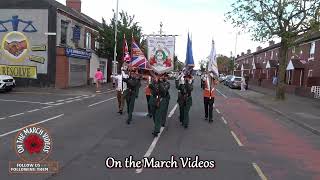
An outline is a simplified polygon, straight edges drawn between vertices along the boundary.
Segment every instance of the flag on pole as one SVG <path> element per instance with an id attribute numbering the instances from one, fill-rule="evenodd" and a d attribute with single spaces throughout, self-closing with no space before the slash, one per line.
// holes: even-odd
<path id="1" fill-rule="evenodd" d="M 185 68 L 183 70 L 184 74 L 190 74 L 193 69 L 195 65 L 194 66 L 194 61 L 192 47 L 192 42 L 190 38 L 189 34 L 188 32 L 187 48 L 186 55 Z"/>
<path id="2" fill-rule="evenodd" d="M 189 33 L 188 36 L 187 47 L 186 58 L 185 65 L 189 67 L 194 67 L 194 61 L 192 47 L 192 42 L 189 36 Z"/>
<path id="3" fill-rule="evenodd" d="M 123 49 L 123 59 L 122 57 L 124 63 L 125 62 L 130 62 L 131 60 L 130 54 L 129 51 L 127 42 L 125 34 L 124 34 Z"/>
<path id="4" fill-rule="evenodd" d="M 131 57 L 132 57 L 131 60 L 130 65 L 137 68 L 147 68 L 147 60 L 144 54 L 141 50 L 138 45 L 135 41 L 133 37 L 132 36 L 132 40 Z"/>
<path id="5" fill-rule="evenodd" d="M 215 43 L 213 39 L 212 42 L 212 47 L 211 52 L 208 58 L 209 60 L 208 66 L 208 70 L 209 72 L 213 72 L 216 76 L 219 76 L 217 61 L 216 54 Z"/>

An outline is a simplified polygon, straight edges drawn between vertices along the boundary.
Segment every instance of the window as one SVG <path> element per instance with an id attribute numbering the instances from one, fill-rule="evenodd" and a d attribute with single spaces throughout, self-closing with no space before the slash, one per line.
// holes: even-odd
<path id="1" fill-rule="evenodd" d="M 292 47 L 292 54 L 295 54 L 296 50 L 296 47 Z"/>
<path id="2" fill-rule="evenodd" d="M 99 46 L 99 42 L 97 41 L 95 41 L 95 48 L 97 51 L 100 47 Z"/>
<path id="3" fill-rule="evenodd" d="M 60 44 L 66 45 L 67 44 L 67 40 L 68 26 L 68 22 L 61 20 L 61 33 Z"/>
<path id="4" fill-rule="evenodd" d="M 272 50 L 271 53 L 271 59 L 273 59 L 274 52 Z"/>
<path id="5" fill-rule="evenodd" d="M 91 33 L 87 32 L 86 35 L 86 49 L 91 49 Z"/>
<path id="6" fill-rule="evenodd" d="M 309 70 L 308 73 L 308 77 L 312 77 L 312 74 L 313 70 Z"/>
<path id="7" fill-rule="evenodd" d="M 309 60 L 313 60 L 314 59 L 315 49 L 315 42 L 312 42 L 310 45 L 310 55 Z"/>
<path id="8" fill-rule="evenodd" d="M 264 55 L 266 58 L 266 51 Z"/>

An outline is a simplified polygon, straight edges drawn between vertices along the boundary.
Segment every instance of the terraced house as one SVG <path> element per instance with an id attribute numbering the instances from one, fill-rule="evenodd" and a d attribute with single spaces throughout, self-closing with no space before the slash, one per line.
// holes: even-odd
<path id="1" fill-rule="evenodd" d="M 58 88 L 65 88 L 77 86 L 87 85 L 93 77 L 96 69 L 101 68 L 106 78 L 107 75 L 107 60 L 101 58 L 96 55 L 96 51 L 99 45 L 96 41 L 101 24 L 95 20 L 86 15 L 81 12 L 81 0 L 66 0 L 66 6 L 54 0 L 11 0 L 9 1 L 0 1 L 0 39 L 3 45 L 0 49 L 0 66 L 2 70 L 0 74 L 4 74 L 11 75 L 16 78 L 17 85 L 33 85 L 54 86 Z"/>
<path id="2" fill-rule="evenodd" d="M 289 49 L 286 71 L 286 92 L 304 96 L 311 96 L 311 86 L 320 86 L 320 31 L 307 37 L 301 37 L 296 40 L 296 45 Z M 269 46 L 265 48 L 259 47 L 252 54 L 250 50 L 237 56 L 235 63 L 236 67 L 234 71 L 235 75 L 242 76 L 249 76 L 251 84 L 261 85 L 262 87 L 271 88 L 276 88 L 272 83 L 273 77 L 278 77 L 279 56 L 280 44 L 270 40 Z"/>

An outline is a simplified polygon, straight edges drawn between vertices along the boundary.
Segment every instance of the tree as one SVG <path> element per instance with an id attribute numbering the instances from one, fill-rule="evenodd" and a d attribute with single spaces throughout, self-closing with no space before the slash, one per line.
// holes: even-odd
<path id="1" fill-rule="evenodd" d="M 260 41 L 265 41 L 277 37 L 281 39 L 280 46 L 279 69 L 279 82 L 276 91 L 276 95 L 277 99 L 285 100 L 285 78 L 286 66 L 288 59 L 288 49 L 295 44 L 293 43 L 297 37 L 302 34 L 309 34 L 315 30 L 319 30 L 319 13 L 320 5 L 319 7 L 320 0 L 238 0 L 231 5 L 232 10 L 226 14 L 226 19 L 230 21 L 235 27 L 239 27 L 252 34 L 253 40 Z"/>
<path id="2" fill-rule="evenodd" d="M 135 16 L 133 15 L 128 15 L 127 12 L 122 11 L 119 13 L 120 17 L 117 23 L 118 34 L 117 35 L 117 53 L 116 51 L 117 56 L 116 60 L 118 61 L 118 65 L 119 69 L 122 65 L 123 49 L 123 38 L 125 33 L 125 35 L 128 43 L 129 51 L 131 51 L 131 45 L 132 43 L 131 38 L 133 37 L 137 44 L 140 46 L 141 39 L 142 35 L 142 27 L 139 26 L 139 23 L 134 20 Z M 114 58 L 114 48 L 115 42 L 114 38 L 115 32 L 115 23 L 116 17 L 115 19 L 116 14 L 115 13 L 109 24 L 106 23 L 105 19 L 102 19 L 102 28 L 99 33 L 98 41 L 100 45 L 98 51 L 98 55 L 108 59 L 108 67 L 112 67 L 112 62 Z M 109 68 L 108 72 L 109 72 L 108 76 L 110 76 L 111 69 Z"/>
<path id="3" fill-rule="evenodd" d="M 222 56 L 218 56 L 217 59 L 217 61 L 219 73 L 221 72 L 222 73 L 228 73 L 231 71 L 229 70 L 233 70 L 233 68 L 231 69 L 231 65 L 233 61 L 229 57 L 221 55 Z"/>

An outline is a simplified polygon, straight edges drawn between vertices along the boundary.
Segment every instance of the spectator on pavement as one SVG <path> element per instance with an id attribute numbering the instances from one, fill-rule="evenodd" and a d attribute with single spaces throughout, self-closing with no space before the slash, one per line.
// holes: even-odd
<path id="1" fill-rule="evenodd" d="M 95 74 L 96 89 L 97 94 L 98 93 L 101 92 L 101 86 L 100 88 L 103 78 L 103 74 L 100 69 L 101 68 L 97 68 L 97 70 Z"/>
<path id="2" fill-rule="evenodd" d="M 249 76 L 247 75 L 245 75 L 245 82 L 246 86 L 245 84 L 245 90 L 248 90 L 249 78 Z"/>

